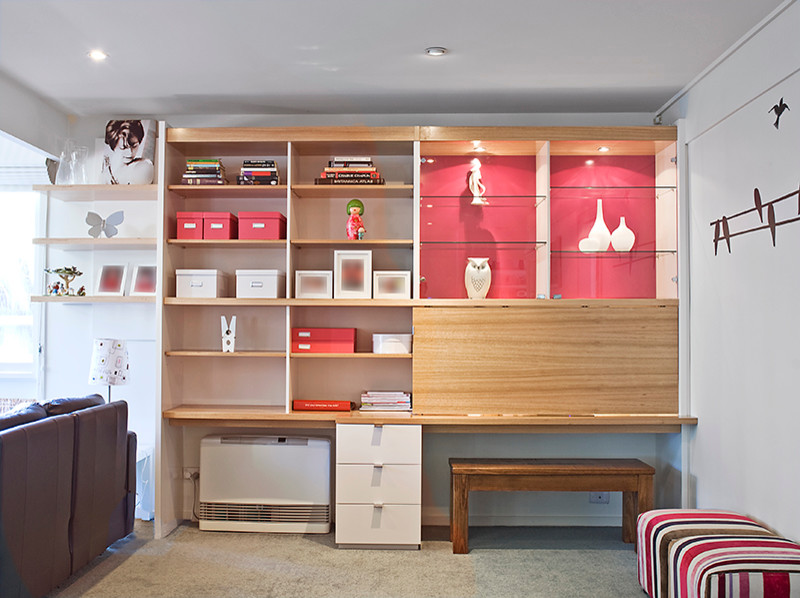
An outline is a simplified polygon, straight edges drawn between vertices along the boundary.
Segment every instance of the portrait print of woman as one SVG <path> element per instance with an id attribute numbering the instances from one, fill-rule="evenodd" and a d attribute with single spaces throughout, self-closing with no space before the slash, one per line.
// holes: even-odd
<path id="1" fill-rule="evenodd" d="M 154 154 L 155 144 L 154 121 L 146 120 L 110 120 L 106 125 L 104 141 L 104 149 L 101 170 L 101 183 L 110 184 L 152 184 L 154 173 Z"/>

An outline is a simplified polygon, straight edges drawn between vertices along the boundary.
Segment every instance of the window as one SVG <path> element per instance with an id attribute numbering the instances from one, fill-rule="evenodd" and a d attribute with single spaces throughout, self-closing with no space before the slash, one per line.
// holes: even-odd
<path id="1" fill-rule="evenodd" d="M 34 359 L 37 345 L 30 301 L 34 282 L 34 249 L 31 241 L 34 236 L 36 208 L 40 194 L 32 192 L 0 192 L 0 206 L 3 216 L 0 220 L 0 254 L 4 265 L 0 270 L 0 375 L 23 376 L 34 377 Z"/>
<path id="2" fill-rule="evenodd" d="M 47 154 L 20 140 L 0 131 L 0 258 L 2 266 L 0 270 L 0 398 L 33 398 L 37 396 L 38 346 L 38 322 L 34 322 L 30 301 L 34 285 L 40 285 L 43 277 L 36 264 L 34 247 L 31 241 L 35 235 L 38 206 L 41 202 L 39 194 L 32 191 L 32 185 L 49 183 L 46 161 Z"/>

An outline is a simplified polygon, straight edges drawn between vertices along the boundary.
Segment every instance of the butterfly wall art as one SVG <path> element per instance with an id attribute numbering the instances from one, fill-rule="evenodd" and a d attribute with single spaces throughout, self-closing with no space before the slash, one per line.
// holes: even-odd
<path id="1" fill-rule="evenodd" d="M 118 232 L 117 226 L 123 222 L 124 218 L 124 211 L 118 211 L 111 214 L 105 219 L 95 212 L 88 211 L 85 222 L 90 225 L 88 232 L 91 237 L 98 238 L 102 232 L 109 238 L 115 236 Z"/>

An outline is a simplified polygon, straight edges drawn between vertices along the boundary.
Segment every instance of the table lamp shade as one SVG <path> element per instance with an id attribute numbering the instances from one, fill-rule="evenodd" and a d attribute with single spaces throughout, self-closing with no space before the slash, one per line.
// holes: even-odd
<path id="1" fill-rule="evenodd" d="M 121 385 L 127 383 L 128 369 L 128 354 L 125 341 L 114 339 L 94 339 L 89 376 L 89 383 L 101 385 Z"/>

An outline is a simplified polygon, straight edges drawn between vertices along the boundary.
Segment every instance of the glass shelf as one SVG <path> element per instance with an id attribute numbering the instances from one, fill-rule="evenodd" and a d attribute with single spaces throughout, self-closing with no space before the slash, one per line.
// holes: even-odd
<path id="1" fill-rule="evenodd" d="M 534 246 L 534 249 L 547 244 L 546 241 L 531 240 L 513 241 L 465 241 L 457 240 L 445 241 L 432 240 L 428 241 L 421 241 L 420 246 L 437 245 L 467 245 L 474 246 L 479 245 L 496 246 L 507 245 L 518 246 L 527 245 Z"/>
<path id="2" fill-rule="evenodd" d="M 623 258 L 627 256 L 646 256 L 673 255 L 677 254 L 677 250 L 651 250 L 641 249 L 639 250 L 633 250 L 625 252 L 619 252 L 611 250 L 606 251 L 584 252 L 577 250 L 551 250 L 551 256 L 558 257 L 616 257 Z"/>

